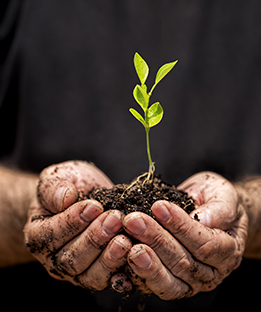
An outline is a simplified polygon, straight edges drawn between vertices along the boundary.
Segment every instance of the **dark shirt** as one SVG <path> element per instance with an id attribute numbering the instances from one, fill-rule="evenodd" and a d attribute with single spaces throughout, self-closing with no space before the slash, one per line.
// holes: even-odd
<path id="1" fill-rule="evenodd" d="M 164 109 L 164 117 L 161 123 L 151 130 L 151 141 L 152 157 L 156 164 L 156 172 L 169 182 L 177 185 L 193 174 L 205 170 L 214 171 L 233 181 L 246 175 L 261 174 L 261 133 L 260 129 L 261 101 L 261 23 L 260 18 L 261 2 L 257 0 L 196 1 L 152 0 L 71 1 L 67 0 L 23 1 L 1 1 L 0 45 L 0 130 L 1 146 L 0 155 L 2 163 L 37 173 L 50 164 L 71 159 L 81 159 L 93 162 L 116 183 L 128 182 L 148 168 L 148 162 L 146 156 L 145 133 L 141 126 L 127 110 L 131 107 L 138 109 L 131 92 L 138 81 L 133 65 L 134 52 L 138 51 L 151 67 L 147 86 L 152 86 L 157 69 L 165 63 L 179 59 L 178 64 L 154 91 L 151 103 L 160 101 Z M 53 309 L 115 310 L 121 301 L 121 296 L 110 291 L 93 294 L 69 284 L 51 279 L 39 263 L 1 271 L 2 285 L 7 285 L 2 291 L 3 300 L 2 305 L 7 309 Z M 244 260 L 243 264 L 213 292 L 200 294 L 192 298 L 173 302 L 163 301 L 155 297 L 145 298 L 147 311 L 196 310 L 230 310 L 234 308 L 251 310 L 255 290 L 249 287 L 253 281 L 252 276 L 260 276 L 260 270 L 254 271 L 260 262 Z M 139 297 L 136 293 L 126 304 L 126 311 L 136 308 Z M 240 294 L 252 303 L 251 307 L 237 303 Z M 14 297 L 21 296 L 21 301 L 10 302 L 9 290 Z M 246 281 L 242 286 L 242 276 Z"/>

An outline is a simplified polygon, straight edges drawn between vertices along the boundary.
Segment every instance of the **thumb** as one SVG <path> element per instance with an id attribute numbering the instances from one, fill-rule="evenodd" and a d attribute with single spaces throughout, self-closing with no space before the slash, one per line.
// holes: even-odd
<path id="1" fill-rule="evenodd" d="M 50 166 L 44 169 L 40 175 L 40 180 L 38 188 L 38 195 L 40 202 L 44 207 L 46 209 L 53 213 L 57 213 L 66 209 L 71 205 L 76 202 L 79 197 L 81 198 L 91 190 L 91 189 L 99 187 L 113 187 L 112 183 L 106 175 L 96 167 L 83 161 L 68 161 L 60 164 Z"/>
<path id="2" fill-rule="evenodd" d="M 187 192 L 195 201 L 196 209 L 190 214 L 194 219 L 198 219 L 201 223 L 210 228 L 217 228 L 225 231 L 231 228 L 237 216 L 238 204 L 238 198 L 237 193 L 233 185 L 228 180 L 217 174 L 209 172 L 204 172 L 195 175 L 183 182 L 178 188 Z"/>
<path id="3" fill-rule="evenodd" d="M 58 213 L 66 209 L 78 200 L 78 191 L 74 184 L 69 181 L 64 180 L 60 180 L 52 181 L 52 185 L 48 185 L 47 181 L 40 180 L 38 188 L 38 197 L 41 203 L 45 209 L 53 213 Z"/>
<path id="4" fill-rule="evenodd" d="M 237 201 L 237 197 L 232 188 L 231 190 L 224 193 L 222 192 L 218 193 L 214 196 L 205 203 L 199 206 L 196 206 L 196 210 L 192 211 L 191 215 L 195 220 L 195 213 L 197 216 L 197 218 L 201 223 L 210 228 L 217 228 L 225 231 L 229 230 L 233 226 L 234 222 L 237 217 L 237 212 L 238 208 Z"/>
<path id="5" fill-rule="evenodd" d="M 234 220 L 233 216 L 231 221 L 231 218 L 224 218 L 224 217 L 228 212 L 228 208 L 224 206 L 223 206 L 219 203 L 212 203 L 210 204 L 206 204 L 199 207 L 191 213 L 192 217 L 197 220 L 204 225 L 210 228 L 217 228 L 223 230 L 227 230 L 232 226 Z"/>

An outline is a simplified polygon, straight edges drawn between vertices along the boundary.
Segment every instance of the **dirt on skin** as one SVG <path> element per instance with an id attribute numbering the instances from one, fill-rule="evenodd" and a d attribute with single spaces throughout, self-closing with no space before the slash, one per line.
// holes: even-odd
<path id="1" fill-rule="evenodd" d="M 101 188 L 95 189 L 88 193 L 84 198 L 97 200 L 103 205 L 104 211 L 114 209 L 116 209 L 122 212 L 126 215 L 132 212 L 139 211 L 145 213 L 154 218 L 151 207 L 156 200 L 166 200 L 176 204 L 189 214 L 195 209 L 194 199 L 188 196 L 186 192 L 179 190 L 174 186 L 163 181 L 160 176 L 157 175 L 152 177 L 150 181 L 146 181 L 146 174 L 143 178 L 139 178 L 128 184 L 119 184 L 110 189 Z M 118 311 L 122 311 L 127 299 L 128 299 L 132 292 L 135 292 L 135 286 L 131 292 L 128 290 L 122 290 L 123 284 L 123 277 L 118 279 L 117 283 L 114 286 L 114 290 L 118 288 L 123 295 L 122 302 L 119 307 Z M 141 300 L 138 306 L 138 311 L 144 311 L 145 305 L 142 299 L 143 297 L 141 294 Z M 133 274 L 127 270 L 131 270 L 128 265 L 125 269 L 125 273 L 128 278 Z M 193 219 L 199 220 L 196 213 Z M 120 277 L 122 273 L 118 273 Z M 141 281 L 145 283 L 145 279 Z M 137 274 L 135 278 L 138 278 Z"/>
<path id="2" fill-rule="evenodd" d="M 166 200 L 176 204 L 183 209 L 189 214 L 195 209 L 194 201 L 192 197 L 189 197 L 186 192 L 179 190 L 174 186 L 163 181 L 160 176 L 156 175 L 151 180 L 147 181 L 144 180 L 145 178 L 140 179 L 129 184 L 119 184 L 110 189 L 101 188 L 93 190 L 87 194 L 85 198 L 98 200 L 103 206 L 104 210 L 116 209 L 121 211 L 126 215 L 131 212 L 138 211 L 145 213 L 153 217 L 151 207 L 156 200 Z"/>

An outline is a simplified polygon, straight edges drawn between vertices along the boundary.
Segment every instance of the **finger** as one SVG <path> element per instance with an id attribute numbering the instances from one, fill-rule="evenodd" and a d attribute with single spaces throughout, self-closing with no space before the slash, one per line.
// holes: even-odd
<path id="1" fill-rule="evenodd" d="M 73 162 L 71 161 L 51 166 L 45 169 L 40 175 L 40 180 L 38 188 L 38 196 L 43 207 L 53 213 L 56 213 L 64 210 L 77 201 L 79 197 L 82 198 L 84 194 L 86 194 L 95 187 L 112 187 L 112 182 L 97 168 L 85 162 Z"/>
<path id="2" fill-rule="evenodd" d="M 155 252 L 149 247 L 146 245 L 140 244 L 132 247 L 132 248 L 128 256 L 128 261 L 129 265 L 136 274 L 142 279 L 146 280 L 146 286 L 155 294 L 162 299 L 167 300 L 179 299 L 190 295 L 191 291 L 190 287 L 185 283 L 171 274 L 161 262 Z"/>
<path id="3" fill-rule="evenodd" d="M 132 244 L 130 239 L 123 235 L 118 235 L 110 241 L 108 245 L 96 261 L 82 274 L 77 277 L 77 281 L 82 287 L 99 291 L 104 289 L 108 286 L 113 273 L 116 273 L 127 261 L 127 254 L 131 248 Z M 114 284 L 118 292 L 122 292 L 130 288 L 131 283 L 127 281 L 122 279 L 122 283 L 118 282 L 117 286 Z"/>
<path id="4" fill-rule="evenodd" d="M 79 194 L 77 189 L 73 183 L 68 181 L 61 178 L 55 177 L 53 178 L 48 178 L 40 180 L 38 188 L 38 197 L 40 202 L 45 209 L 53 213 L 57 213 L 63 211 L 77 201 Z"/>
<path id="5" fill-rule="evenodd" d="M 126 293 L 131 292 L 132 288 L 132 284 L 129 278 L 125 273 L 120 272 L 115 274 L 111 277 L 110 283 L 113 290 L 120 293 Z"/>
<path id="6" fill-rule="evenodd" d="M 234 255 L 241 254 L 237 251 L 238 247 L 234 238 L 225 232 L 218 229 L 211 229 L 194 220 L 175 204 L 165 201 L 157 201 L 152 207 L 153 213 L 158 221 L 171 233 L 193 254 L 195 258 L 202 262 L 215 267 L 220 265 L 220 263 L 228 258 L 232 255 L 234 260 Z"/>
<path id="7" fill-rule="evenodd" d="M 129 278 L 132 284 L 132 288 L 144 295 L 152 295 L 153 293 L 151 289 L 147 286 L 146 281 L 145 279 L 138 276 L 130 266 L 128 263 L 124 268 L 124 271 L 125 273 Z"/>
<path id="8" fill-rule="evenodd" d="M 210 228 L 218 228 L 226 231 L 231 228 L 237 216 L 237 192 L 231 183 L 220 175 L 210 172 L 203 173 L 200 173 L 193 176 L 177 187 L 188 193 L 195 201 L 197 209 L 191 213 L 191 216 L 197 215 L 200 222 Z"/>
<path id="9" fill-rule="evenodd" d="M 46 254 L 54 253 L 80 233 L 96 218 L 104 211 L 100 203 L 94 200 L 83 200 L 85 201 L 77 202 L 65 211 L 55 215 L 51 216 L 50 215 L 46 216 L 46 212 L 37 201 L 34 203 L 30 220 L 29 220 L 24 229 L 26 245 L 29 251 L 34 254 Z"/>
<path id="10" fill-rule="evenodd" d="M 157 222 L 147 215 L 136 212 L 125 217 L 125 218 L 123 223 L 127 232 L 143 243 L 151 247 L 160 259 L 161 261 L 173 275 L 181 279 L 191 286 L 194 294 L 200 291 L 213 289 L 220 281 L 220 276 L 215 268 L 205 265 L 193 258 L 186 248 L 170 233 L 159 225 Z"/>
<path id="11" fill-rule="evenodd" d="M 49 258 L 49 266 L 54 266 L 60 270 L 72 276 L 81 274 L 93 263 L 102 252 L 110 240 L 119 233 L 122 229 L 121 213 L 115 209 L 111 211 L 108 211 L 102 214 L 93 221 L 88 227 L 88 228 L 72 240 L 53 256 Z"/>

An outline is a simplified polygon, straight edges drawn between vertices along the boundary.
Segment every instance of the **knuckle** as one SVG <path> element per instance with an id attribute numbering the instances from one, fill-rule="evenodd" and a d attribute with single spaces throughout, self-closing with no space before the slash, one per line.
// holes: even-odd
<path id="1" fill-rule="evenodd" d="M 55 271 L 59 273 L 60 275 L 65 276 L 69 276 L 71 277 L 78 273 L 75 271 L 75 265 L 74 260 L 72 255 L 67 252 L 63 252 L 62 256 L 61 253 L 56 254 L 51 257 L 51 261 Z"/>
<path id="2" fill-rule="evenodd" d="M 86 243 L 87 246 L 91 246 L 93 249 L 98 250 L 103 250 L 105 247 L 105 243 L 103 239 L 99 236 L 95 234 L 95 231 L 91 231 L 90 229 L 90 231 L 86 233 L 85 239 Z"/>
<path id="3" fill-rule="evenodd" d="M 173 230 L 177 233 L 183 233 L 187 232 L 189 226 L 187 222 L 184 221 L 184 219 L 178 218 L 172 218 L 172 222 Z"/>
<path id="4" fill-rule="evenodd" d="M 218 247 L 218 246 L 217 242 L 214 243 L 213 239 L 202 244 L 195 252 L 195 254 L 196 258 L 203 262 L 205 262 L 209 260 L 213 255 L 217 253 Z"/>
<path id="5" fill-rule="evenodd" d="M 48 260 L 48 263 L 43 263 L 43 264 L 47 271 L 50 276 L 58 280 L 63 280 L 72 281 L 71 275 L 68 274 L 58 265 L 53 266 L 52 259 L 50 263 Z"/>
<path id="6" fill-rule="evenodd" d="M 102 256 L 102 258 L 98 260 L 100 264 L 102 272 L 103 271 L 106 275 L 106 272 L 112 272 L 116 269 L 115 268 L 109 259 L 107 259 L 107 262 Z"/>
<path id="7" fill-rule="evenodd" d="M 162 235 L 161 233 L 158 233 L 150 239 L 149 246 L 154 250 L 162 249 L 165 241 L 163 240 Z"/>
<path id="8" fill-rule="evenodd" d="M 74 215 L 73 213 L 70 213 L 71 211 L 66 214 L 60 215 L 56 219 L 57 223 L 63 224 L 64 229 L 63 231 L 63 235 L 68 238 L 73 237 L 79 233 L 82 229 L 82 226 L 80 221 L 78 217 L 78 215 Z M 76 210 L 77 208 L 77 206 L 72 207 Z"/>
<path id="9" fill-rule="evenodd" d="M 190 260 L 185 253 L 178 261 L 169 266 L 171 272 L 180 277 L 183 276 L 183 273 L 187 273 L 187 271 L 189 271 L 193 270 L 194 264 L 193 266 L 194 260 L 192 264 Z"/>
<path id="10" fill-rule="evenodd" d="M 206 241 L 201 244 L 193 253 L 196 258 L 203 262 L 206 262 L 212 265 L 214 265 L 212 264 L 218 265 L 218 263 L 224 263 L 224 261 L 229 262 L 232 257 L 233 259 L 235 254 L 236 248 L 235 242 L 230 239 L 225 239 L 227 238 L 223 236 L 224 232 L 220 230 L 221 231 L 214 229 L 216 230 L 212 230 L 212 237 Z"/>
<path id="11" fill-rule="evenodd" d="M 175 222 L 175 220 L 173 220 L 172 229 L 173 234 L 178 236 L 179 237 L 183 237 L 190 233 L 191 231 L 191 227 L 193 227 L 186 222 L 184 222 L 178 221 L 180 222 Z"/>

